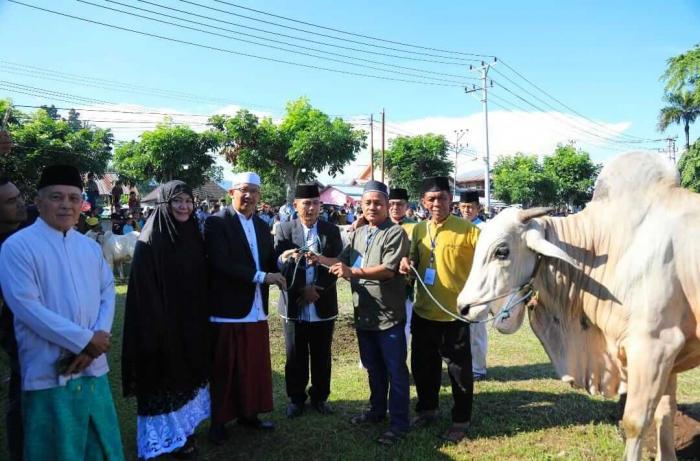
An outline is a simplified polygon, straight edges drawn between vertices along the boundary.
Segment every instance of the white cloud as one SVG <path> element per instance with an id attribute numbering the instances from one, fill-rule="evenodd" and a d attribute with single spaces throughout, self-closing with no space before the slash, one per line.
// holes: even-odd
<path id="1" fill-rule="evenodd" d="M 541 155 L 550 155 L 558 144 L 572 141 L 591 154 L 594 161 L 602 162 L 615 155 L 631 149 L 633 145 L 613 143 L 609 140 L 618 137 L 631 127 L 631 123 L 624 121 L 613 122 L 593 121 L 568 114 L 553 112 L 530 112 L 491 110 L 489 114 L 489 139 L 491 164 L 502 155 L 510 155 L 517 152 Z M 166 106 L 154 107 L 132 104 L 86 106 L 81 113 L 81 119 L 86 120 L 99 127 L 110 128 L 118 141 L 137 139 L 144 131 L 151 130 L 168 115 L 174 123 L 188 125 L 196 131 L 205 131 L 207 117 L 214 114 L 234 115 L 242 107 L 237 105 L 226 105 L 208 113 L 196 114 L 179 111 Z M 386 147 L 397 135 L 412 135 L 428 133 L 442 134 L 451 142 L 455 142 L 456 130 L 469 130 L 459 144 L 466 147 L 458 159 L 458 173 L 482 169 L 485 149 L 484 113 L 478 112 L 465 117 L 428 117 L 398 122 L 387 119 L 386 136 Z M 359 175 L 369 163 L 369 147 L 358 154 L 357 160 L 345 168 L 345 173 L 335 178 L 323 173 L 318 176 L 322 183 L 348 183 Z M 374 123 L 374 145 L 376 153 L 381 150 L 381 123 Z M 229 179 L 231 167 L 219 156 L 216 163 L 223 167 L 225 179 Z M 359 128 L 367 129 L 365 116 L 350 120 Z M 252 111 L 260 117 L 272 117 L 276 121 L 275 115 L 268 112 Z"/>

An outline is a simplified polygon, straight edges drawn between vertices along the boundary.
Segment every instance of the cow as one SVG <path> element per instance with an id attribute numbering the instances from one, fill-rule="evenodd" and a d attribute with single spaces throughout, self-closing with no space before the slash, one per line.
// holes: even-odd
<path id="1" fill-rule="evenodd" d="M 139 237 L 140 233 L 135 231 L 129 233 L 125 235 L 120 235 L 114 234 L 110 231 L 101 234 L 91 230 L 84 235 L 97 241 L 101 246 L 105 259 L 113 270 L 116 263 L 119 271 L 119 278 L 124 281 L 124 276 L 123 263 L 131 261 L 135 250 L 136 243 Z"/>
<path id="2" fill-rule="evenodd" d="M 680 188 L 676 169 L 657 155 L 636 152 L 620 156 L 604 167 L 596 183 L 593 199 L 582 212 L 561 218 L 547 216 L 549 209 L 506 209 L 485 226 L 478 242 L 470 275 L 458 298 L 458 307 L 468 321 L 483 320 L 490 315 L 495 318 L 494 326 L 502 332 L 513 333 L 522 324 L 526 310 L 531 326 L 563 381 L 606 396 L 628 393 L 621 425 L 627 440 L 624 455 L 625 460 L 641 460 L 643 435 L 653 417 L 657 427 L 657 460 L 675 459 L 673 424 L 676 407 L 676 374 L 700 365 L 700 195 Z M 529 293 L 534 293 L 530 302 L 524 305 Z"/>

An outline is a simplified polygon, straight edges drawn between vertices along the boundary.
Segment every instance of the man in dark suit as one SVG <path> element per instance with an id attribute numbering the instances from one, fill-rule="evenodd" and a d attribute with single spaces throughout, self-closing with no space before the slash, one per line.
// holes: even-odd
<path id="1" fill-rule="evenodd" d="M 307 264 L 304 254 L 310 250 L 335 259 L 342 250 L 342 241 L 337 226 L 318 219 L 321 205 L 318 186 L 313 184 L 296 186 L 294 205 L 298 218 L 281 224 L 279 230 L 275 235 L 275 250 L 289 287 L 288 295 L 280 297 L 278 308 L 280 315 L 285 318 L 284 327 L 286 350 L 285 381 L 287 394 L 290 400 L 287 410 L 287 416 L 293 418 L 302 414 L 306 400 L 310 396 L 312 408 L 325 415 L 333 413 L 327 401 L 330 391 L 331 369 L 331 345 L 335 319 L 338 313 L 336 286 L 337 278 L 329 273 L 327 268 Z M 309 379 L 309 360 L 311 365 L 311 387 L 307 393 L 306 389 Z"/>
<path id="2" fill-rule="evenodd" d="M 267 321 L 269 284 L 275 284 L 282 289 L 286 289 L 285 278 L 278 272 L 270 228 L 254 214 L 260 195 L 260 177 L 254 173 L 241 173 L 236 176 L 232 191 L 232 205 L 209 217 L 205 223 L 205 239 L 210 267 L 210 291 L 212 334 L 214 353 L 210 388 L 212 409 L 210 439 L 218 445 L 226 439 L 225 423 L 237 418 L 239 424 L 258 429 L 269 430 L 274 429 L 272 422 L 259 420 L 257 414 L 272 411 L 272 383 L 268 326 Z"/>

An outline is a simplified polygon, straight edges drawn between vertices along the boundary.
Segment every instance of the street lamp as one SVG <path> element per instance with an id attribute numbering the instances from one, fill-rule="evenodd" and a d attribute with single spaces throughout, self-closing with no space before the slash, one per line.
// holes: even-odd
<path id="1" fill-rule="evenodd" d="M 454 187 L 454 193 L 456 196 L 457 190 L 457 175 L 458 155 L 460 150 L 459 145 L 460 139 L 470 130 L 466 129 L 461 129 L 457 130 L 452 130 L 456 136 L 455 148 L 454 175 L 453 183 Z"/>

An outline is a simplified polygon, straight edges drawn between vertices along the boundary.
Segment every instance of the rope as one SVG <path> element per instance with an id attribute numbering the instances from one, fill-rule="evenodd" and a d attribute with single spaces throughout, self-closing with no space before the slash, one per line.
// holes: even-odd
<path id="1" fill-rule="evenodd" d="M 487 323 L 492 321 L 508 319 L 512 310 L 519 304 L 529 298 L 533 293 L 531 285 L 529 283 L 513 292 L 510 296 L 504 307 L 502 307 L 498 314 L 484 320 L 477 320 L 471 321 L 445 308 L 432 294 L 413 265 L 410 266 L 410 267 L 418 281 L 435 305 L 448 315 L 454 319 L 469 324 L 475 323 L 473 324 Z M 524 295 L 514 300 L 514 298 L 522 288 L 528 288 L 527 293 Z M 507 295 L 498 297 L 501 298 L 507 296 Z"/>

